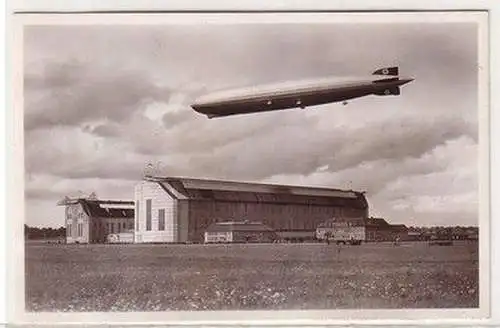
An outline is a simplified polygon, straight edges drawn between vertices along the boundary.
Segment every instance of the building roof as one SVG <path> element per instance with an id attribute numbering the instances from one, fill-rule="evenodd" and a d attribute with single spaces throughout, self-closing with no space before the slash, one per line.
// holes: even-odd
<path id="1" fill-rule="evenodd" d="M 227 221 L 225 222 L 219 222 L 211 224 L 206 230 L 206 232 L 273 232 L 274 230 L 268 226 L 267 226 L 261 222 L 243 221 Z"/>
<path id="2" fill-rule="evenodd" d="M 103 200 L 93 200 L 82 198 L 72 199 L 66 198 L 57 204 L 59 205 L 65 205 L 80 204 L 85 213 L 90 217 L 118 218 L 134 218 L 134 201 L 125 201 Z"/>
<path id="3" fill-rule="evenodd" d="M 390 225 L 385 219 L 381 218 L 367 218 L 366 221 L 366 225 L 368 226 L 382 228 L 389 228 L 390 226 Z"/>
<path id="4" fill-rule="evenodd" d="M 392 224 L 390 225 L 392 229 L 404 230 L 408 230 L 409 229 L 405 226 L 407 225 L 401 224 Z"/>
<path id="5" fill-rule="evenodd" d="M 159 183 L 166 192 L 177 199 L 206 200 L 267 203 L 298 204 L 331 206 L 350 207 L 365 209 L 369 206 L 363 193 L 350 190 L 345 190 L 324 188 L 256 183 L 228 181 L 174 177 L 150 177 L 145 177 L 145 180 Z"/>
<path id="6" fill-rule="evenodd" d="M 403 224 L 389 224 L 385 219 L 381 218 L 367 218 L 366 221 L 366 226 L 372 228 L 390 229 L 393 231 L 408 231 L 408 228 Z"/>

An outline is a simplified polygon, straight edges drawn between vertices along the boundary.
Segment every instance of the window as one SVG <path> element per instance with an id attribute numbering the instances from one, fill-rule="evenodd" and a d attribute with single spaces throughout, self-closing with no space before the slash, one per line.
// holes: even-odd
<path id="1" fill-rule="evenodd" d="M 139 230 L 139 226 L 140 212 L 139 202 L 137 199 L 136 203 L 135 216 L 135 230 L 137 231 Z"/>
<path id="2" fill-rule="evenodd" d="M 67 236 L 70 237 L 72 236 L 72 224 L 68 224 L 67 227 Z"/>
<path id="3" fill-rule="evenodd" d="M 163 231 L 165 230 L 165 209 L 159 209 L 158 212 L 159 222 L 158 226 L 158 230 Z"/>
<path id="4" fill-rule="evenodd" d="M 152 212 L 151 214 L 152 208 L 152 201 L 151 199 L 147 199 L 146 202 L 146 229 L 147 231 L 151 231 L 151 224 L 152 216 L 151 218 Z"/>

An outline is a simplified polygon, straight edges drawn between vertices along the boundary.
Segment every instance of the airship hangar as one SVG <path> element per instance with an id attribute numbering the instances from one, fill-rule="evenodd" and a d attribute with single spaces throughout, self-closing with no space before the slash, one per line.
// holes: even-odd
<path id="1" fill-rule="evenodd" d="M 369 218 L 369 206 L 365 193 L 359 191 L 297 186 L 174 177 L 145 176 L 135 187 L 133 200 L 116 201 L 93 199 L 65 199 L 58 203 L 65 208 L 66 243 L 100 243 L 113 242 L 136 243 L 203 243 L 206 231 L 216 234 L 221 227 L 228 228 L 228 225 L 213 225 L 217 223 L 233 223 L 231 229 L 243 228 L 248 232 L 258 226 L 266 226 L 282 240 L 309 241 L 314 239 L 316 227 L 336 216 L 349 220 L 362 220 L 366 222 L 367 240 L 391 239 L 395 233 L 404 233 L 406 228 L 389 224 L 383 219 Z"/>

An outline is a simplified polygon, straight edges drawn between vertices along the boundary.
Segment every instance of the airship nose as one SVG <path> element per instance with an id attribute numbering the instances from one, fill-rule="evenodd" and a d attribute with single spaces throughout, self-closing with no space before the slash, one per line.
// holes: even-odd
<path id="1" fill-rule="evenodd" d="M 199 103 L 195 102 L 196 103 L 191 104 L 191 106 L 194 110 L 198 112 L 200 111 L 200 107 L 202 107 Z"/>

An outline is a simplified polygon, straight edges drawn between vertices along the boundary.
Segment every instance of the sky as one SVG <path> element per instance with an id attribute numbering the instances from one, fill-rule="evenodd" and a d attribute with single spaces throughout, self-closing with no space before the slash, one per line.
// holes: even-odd
<path id="1" fill-rule="evenodd" d="M 478 225 L 478 85 L 477 26 L 472 23 L 359 23 L 298 24 L 88 25 L 26 26 L 24 30 L 24 103 L 26 224 L 56 227 L 64 225 L 64 211 L 55 204 L 65 196 L 87 195 L 94 191 L 102 199 L 133 199 L 134 185 L 141 181 L 146 164 L 151 163 L 159 174 L 166 175 L 339 188 L 366 191 L 371 216 L 384 217 L 391 223 L 418 226 L 445 225 Z M 189 106 L 198 96 L 220 89 L 277 82 L 335 76 L 370 75 L 375 69 L 399 65 L 401 75 L 413 77 L 414 81 L 404 86 L 399 97 L 368 96 L 351 101 L 347 106 L 329 104 L 300 109 L 210 119 L 193 111 Z"/>

